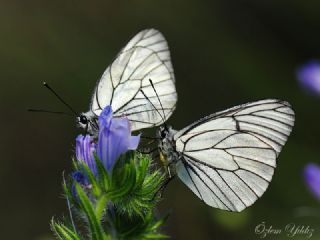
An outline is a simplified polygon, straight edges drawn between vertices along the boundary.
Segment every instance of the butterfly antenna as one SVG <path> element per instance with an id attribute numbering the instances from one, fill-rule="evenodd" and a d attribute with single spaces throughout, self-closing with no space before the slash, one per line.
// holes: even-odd
<path id="1" fill-rule="evenodd" d="M 161 113 L 159 111 L 152 102 L 146 95 L 142 89 L 140 89 L 141 92 L 144 96 L 150 103 L 159 115 L 161 118 L 164 124 L 165 124 L 165 120 Z"/>
<path id="2" fill-rule="evenodd" d="M 78 116 L 78 114 L 65 100 L 56 93 L 56 91 L 55 91 L 45 82 L 43 82 L 43 85 L 57 97 L 60 101 L 61 102 L 76 116 Z"/>
<path id="3" fill-rule="evenodd" d="M 54 114 L 58 114 L 72 116 L 72 117 L 75 115 L 68 113 L 59 111 L 55 111 L 40 109 L 27 109 L 27 111 L 34 112 L 41 112 Z"/>

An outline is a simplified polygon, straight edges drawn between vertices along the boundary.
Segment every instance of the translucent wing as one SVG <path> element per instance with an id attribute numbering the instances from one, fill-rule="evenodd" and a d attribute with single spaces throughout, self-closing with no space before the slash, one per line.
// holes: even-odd
<path id="1" fill-rule="evenodd" d="M 231 211 L 240 211 L 254 203 L 266 190 L 272 178 L 276 164 L 276 160 L 291 131 L 294 124 L 294 113 L 289 103 L 278 100 L 263 100 L 238 106 L 206 117 L 178 132 L 174 137 L 176 144 L 176 150 L 181 154 L 181 160 L 176 163 L 177 175 L 197 196 L 210 206 Z"/>
<path id="2" fill-rule="evenodd" d="M 164 120 L 168 119 L 175 108 L 177 97 L 175 88 L 173 70 L 170 58 L 170 54 L 166 40 L 160 32 L 154 29 L 148 29 L 138 33 L 120 52 L 112 64 L 106 70 L 98 82 L 94 92 L 91 104 L 91 110 L 95 115 L 99 115 L 105 106 L 111 105 L 114 112 L 114 116 L 126 116 L 131 122 L 132 130 L 138 130 L 144 128 L 160 125 L 163 121 L 161 117 L 147 99 L 143 95 L 140 90 L 142 89 L 159 112 L 164 113 Z M 151 79 L 163 105 L 163 111 L 149 80 Z"/>

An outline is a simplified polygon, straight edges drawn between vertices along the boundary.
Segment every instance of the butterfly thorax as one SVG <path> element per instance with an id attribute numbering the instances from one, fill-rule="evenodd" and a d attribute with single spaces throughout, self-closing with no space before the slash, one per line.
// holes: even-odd
<path id="1" fill-rule="evenodd" d="M 160 154 L 160 159 L 162 163 L 166 166 L 170 165 L 172 163 L 178 160 L 178 154 L 175 148 L 175 143 L 174 136 L 177 131 L 172 129 L 173 128 L 165 126 L 160 126 L 158 133 L 158 135 L 160 138 L 159 146 Z"/>
<path id="2" fill-rule="evenodd" d="M 83 128 L 86 134 L 89 133 L 89 134 L 95 136 L 93 137 L 97 137 L 98 131 L 98 119 L 96 115 L 91 111 L 89 111 L 85 113 L 81 113 L 77 118 L 77 123 L 80 128 Z"/>

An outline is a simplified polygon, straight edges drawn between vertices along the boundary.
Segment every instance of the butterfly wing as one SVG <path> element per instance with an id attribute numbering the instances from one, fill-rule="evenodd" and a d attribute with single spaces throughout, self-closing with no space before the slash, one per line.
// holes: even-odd
<path id="1" fill-rule="evenodd" d="M 240 211 L 254 203 L 266 190 L 272 178 L 276 164 L 276 160 L 291 131 L 294 124 L 294 113 L 289 103 L 273 99 L 259 101 L 242 105 L 210 115 L 176 133 L 174 137 L 176 144 L 176 150 L 181 154 L 181 161 L 176 162 L 176 170 L 179 177 L 197 196 L 210 206 L 231 211 Z"/>
<path id="2" fill-rule="evenodd" d="M 176 105 L 177 97 L 174 81 L 174 76 L 168 46 L 166 40 L 160 32 L 154 29 L 148 29 L 138 33 L 120 52 L 112 64 L 107 68 L 98 82 L 93 95 L 90 108 L 93 113 L 98 116 L 104 107 L 111 104 L 115 117 L 126 116 L 131 122 L 132 131 L 155 126 L 160 125 L 170 117 Z M 150 83 L 150 78 L 159 96 L 163 110 Z M 150 101 L 145 98 L 141 92 L 142 89 Z M 164 113 L 165 116 L 160 116 L 157 112 Z"/>

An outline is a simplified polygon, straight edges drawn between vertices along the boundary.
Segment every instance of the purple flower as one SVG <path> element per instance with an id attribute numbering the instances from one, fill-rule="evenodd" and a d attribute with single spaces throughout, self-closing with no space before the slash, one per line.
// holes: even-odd
<path id="1" fill-rule="evenodd" d="M 297 73 L 297 77 L 302 87 L 308 91 L 309 93 L 320 95 L 320 62 L 315 60 L 313 60 L 303 65 L 298 69 Z"/>
<path id="2" fill-rule="evenodd" d="M 305 181 L 307 185 L 313 194 L 320 200 L 320 166 L 312 163 L 311 163 L 307 165 L 306 166 L 304 170 L 304 175 Z"/>
<path id="3" fill-rule="evenodd" d="M 88 135 L 85 136 L 79 135 L 76 140 L 76 158 L 85 162 L 95 175 L 97 174 L 97 168 L 94 157 L 94 151 L 97 155 L 106 169 L 106 170 L 110 171 L 113 167 L 119 156 L 129 150 L 135 150 L 138 146 L 140 140 L 140 136 L 131 136 L 130 123 L 127 118 L 113 118 L 111 106 L 107 106 L 101 113 L 99 117 L 99 131 L 98 140 L 97 144 L 94 143 L 92 137 Z"/>
<path id="4" fill-rule="evenodd" d="M 94 152 L 96 149 L 96 145 L 93 141 L 92 137 L 89 135 L 84 136 L 80 135 L 76 138 L 76 158 L 80 161 L 84 161 L 94 174 L 97 174 L 97 168 L 94 157 Z"/>
<path id="5" fill-rule="evenodd" d="M 113 113 L 112 112 L 111 106 L 107 106 L 102 112 L 99 117 L 99 134 L 97 148 L 97 155 L 102 162 L 105 168 L 109 171 L 112 169 L 116 161 L 120 156 L 122 154 L 129 150 L 133 150 L 137 149 L 140 140 L 140 136 L 131 136 L 130 123 L 127 118 L 112 118 Z"/>

